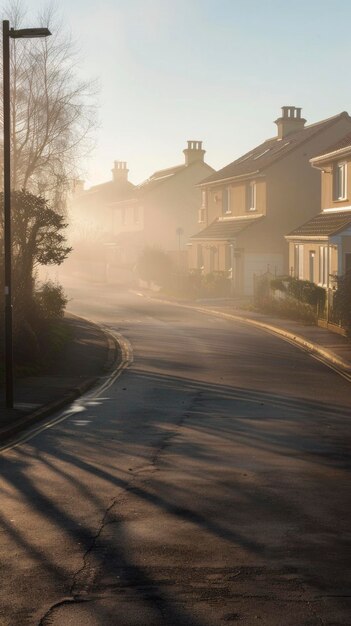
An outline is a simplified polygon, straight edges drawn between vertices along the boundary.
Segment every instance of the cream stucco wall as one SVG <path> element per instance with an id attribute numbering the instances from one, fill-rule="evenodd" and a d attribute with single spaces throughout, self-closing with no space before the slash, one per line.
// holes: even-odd
<path id="1" fill-rule="evenodd" d="M 207 194 L 207 209 L 203 226 L 210 224 L 218 217 L 224 215 L 222 207 L 223 189 L 229 189 L 229 211 L 224 214 L 228 216 L 244 216 L 255 212 L 247 210 L 247 188 L 250 181 L 242 181 L 237 183 L 217 185 L 208 189 Z M 256 183 L 256 212 L 266 214 L 266 181 L 263 177 L 250 179 Z M 199 224 L 198 231 L 202 224 Z"/>

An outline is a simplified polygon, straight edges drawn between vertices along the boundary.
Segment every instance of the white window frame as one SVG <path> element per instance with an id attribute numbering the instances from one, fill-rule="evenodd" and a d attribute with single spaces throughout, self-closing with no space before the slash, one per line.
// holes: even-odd
<path id="1" fill-rule="evenodd" d="M 256 183 L 255 181 L 251 181 L 248 186 L 248 203 L 247 210 L 250 211 L 256 211 L 256 206 L 257 194 Z"/>
<path id="2" fill-rule="evenodd" d="M 230 214 L 232 213 L 231 208 L 231 198 L 230 187 L 227 187 L 222 190 L 222 213 L 223 215 Z M 226 209 L 224 206 L 224 199 L 225 195 L 227 199 L 226 204 Z"/>
<path id="3" fill-rule="evenodd" d="M 207 206 L 207 191 L 206 189 L 202 189 L 201 192 L 201 207 L 205 209 Z"/>
<path id="4" fill-rule="evenodd" d="M 316 255 L 315 250 L 309 250 L 309 259 L 308 257 L 309 263 L 309 269 L 308 267 L 309 275 L 309 281 L 313 283 L 315 282 L 315 268 L 316 262 L 315 264 Z"/>
<path id="5" fill-rule="evenodd" d="M 328 245 L 320 245 L 319 248 L 319 285 L 325 287 L 328 283 L 328 275 L 329 271 L 328 262 Z"/>
<path id="6" fill-rule="evenodd" d="M 294 274 L 295 278 L 302 280 L 304 279 L 304 248 L 303 244 L 295 244 L 294 247 Z"/>
<path id="7" fill-rule="evenodd" d="M 337 201 L 347 200 L 347 162 L 341 162 L 335 164 L 333 168 L 333 200 Z"/>
<path id="8" fill-rule="evenodd" d="M 198 212 L 198 223 L 204 223 L 205 221 L 205 211 L 206 211 L 204 207 L 200 207 L 199 211 Z"/>

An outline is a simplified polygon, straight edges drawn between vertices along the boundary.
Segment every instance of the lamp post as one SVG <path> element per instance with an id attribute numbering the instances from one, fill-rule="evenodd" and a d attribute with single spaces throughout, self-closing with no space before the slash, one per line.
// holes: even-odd
<path id="1" fill-rule="evenodd" d="M 4 290 L 5 302 L 5 386 L 6 408 L 13 408 L 13 343 L 12 320 L 12 251 L 11 228 L 11 163 L 10 159 L 11 151 L 10 122 L 10 38 L 15 39 L 40 38 L 51 35 L 50 31 L 46 28 L 33 28 L 16 30 L 10 27 L 8 19 L 3 21 L 3 139 L 4 137 L 3 150 L 4 186 L 4 268 L 5 286 Z"/>

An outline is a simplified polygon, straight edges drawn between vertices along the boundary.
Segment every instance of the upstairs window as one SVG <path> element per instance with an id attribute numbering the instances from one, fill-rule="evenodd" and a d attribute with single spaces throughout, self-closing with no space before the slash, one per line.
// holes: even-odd
<path id="1" fill-rule="evenodd" d="M 252 181 L 248 184 L 247 189 L 247 211 L 255 211 L 256 209 L 256 183 Z"/>
<path id="2" fill-rule="evenodd" d="M 206 208 L 207 206 L 207 192 L 204 188 L 201 192 L 201 206 L 202 208 Z"/>
<path id="3" fill-rule="evenodd" d="M 334 165 L 333 172 L 333 200 L 345 200 L 347 196 L 347 183 L 346 185 L 347 177 L 347 168 L 346 163 L 339 163 Z"/>
<path id="4" fill-rule="evenodd" d="M 201 207 L 198 212 L 198 223 L 204 223 L 205 221 L 205 208 Z"/>
<path id="5" fill-rule="evenodd" d="M 223 215 L 226 214 L 231 213 L 230 200 L 230 188 L 226 188 L 222 190 L 222 211 Z"/>
<path id="6" fill-rule="evenodd" d="M 135 206 L 134 209 L 134 223 L 137 224 L 140 222 L 139 206 Z"/>

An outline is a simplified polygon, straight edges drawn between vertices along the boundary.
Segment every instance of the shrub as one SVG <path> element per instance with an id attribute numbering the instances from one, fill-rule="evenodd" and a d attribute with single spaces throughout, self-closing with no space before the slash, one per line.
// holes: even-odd
<path id="1" fill-rule="evenodd" d="M 38 307 L 39 318 L 40 317 L 47 320 L 52 319 L 61 319 L 64 314 L 65 307 L 68 301 L 64 293 L 62 286 L 49 281 L 42 284 L 39 290 L 35 292 L 35 301 Z"/>
<path id="2" fill-rule="evenodd" d="M 288 297 L 283 300 L 267 299 L 260 304 L 260 309 L 268 313 L 309 323 L 316 323 L 316 313 L 315 308 L 308 304 L 289 297 Z"/>
<path id="3" fill-rule="evenodd" d="M 312 306 L 324 307 L 326 298 L 326 291 L 322 288 L 309 281 L 299 279 L 290 277 L 288 283 L 287 291 L 289 295 L 301 302 L 306 303 Z"/>
<path id="4" fill-rule="evenodd" d="M 171 283 L 173 266 L 172 261 L 168 255 L 161 249 L 148 247 L 150 248 L 145 248 L 141 255 L 139 256 L 136 269 L 139 277 L 149 283 L 154 282 L 161 287 L 165 287 Z"/>
<path id="5" fill-rule="evenodd" d="M 334 313 L 340 320 L 341 324 L 345 328 L 349 335 L 351 335 L 351 271 L 349 271 L 342 276 L 336 278 L 337 289 L 334 295 L 333 305 Z"/>
<path id="6" fill-rule="evenodd" d="M 276 278 L 270 281 L 270 286 L 273 291 L 279 290 L 277 291 L 285 292 L 286 290 L 286 286 L 283 278 Z"/>

